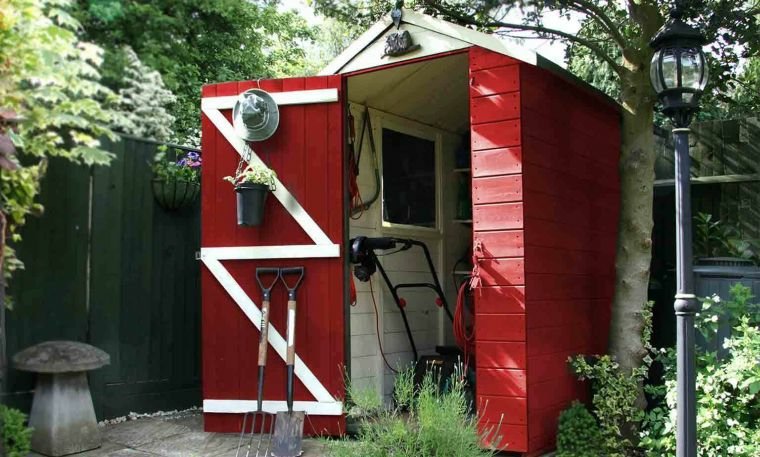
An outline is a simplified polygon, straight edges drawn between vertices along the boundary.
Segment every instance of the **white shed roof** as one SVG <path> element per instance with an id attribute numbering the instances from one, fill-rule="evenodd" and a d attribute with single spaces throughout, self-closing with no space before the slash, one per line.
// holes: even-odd
<path id="1" fill-rule="evenodd" d="M 436 54 L 454 51 L 472 46 L 478 46 L 513 58 L 531 65 L 543 68 L 589 89 L 615 105 L 620 106 L 613 99 L 571 73 L 532 50 L 507 42 L 494 35 L 481 32 L 407 9 L 403 9 L 400 29 L 409 31 L 415 44 L 419 44 L 420 48 L 410 53 L 395 57 L 384 56 L 385 36 L 395 32 L 395 28 L 389 13 L 372 26 L 323 69 L 318 75 L 343 74 Z"/>
<path id="2" fill-rule="evenodd" d="M 411 10 L 402 9 L 401 30 L 409 30 L 416 44 L 421 44 L 421 49 L 399 57 L 383 57 L 384 43 L 385 36 L 396 31 L 389 13 L 372 26 L 321 71 L 319 75 L 339 74 L 443 52 L 452 51 L 475 45 L 497 52 L 536 66 L 540 56 L 532 50 L 511 44 L 492 35 L 480 32 Z M 359 57 L 364 65 L 351 64 Z"/>

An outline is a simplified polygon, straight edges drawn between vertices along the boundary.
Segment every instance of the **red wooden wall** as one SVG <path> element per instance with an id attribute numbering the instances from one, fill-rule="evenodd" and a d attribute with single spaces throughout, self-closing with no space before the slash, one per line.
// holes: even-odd
<path id="1" fill-rule="evenodd" d="M 342 112 L 342 102 L 323 104 L 280 106 L 280 125 L 274 136 L 265 142 L 252 145 L 262 160 L 277 172 L 279 178 L 333 242 L 343 245 L 345 233 Z M 305 266 L 305 277 L 297 295 L 298 307 L 295 350 L 332 395 L 339 399 L 343 396 L 344 331 L 344 261 L 340 258 L 326 259 L 258 260 L 221 261 L 251 298 L 260 307 L 262 293 L 255 281 L 254 271 L 257 266 Z M 222 178 L 234 174 L 240 157 L 204 114 L 202 121 L 204 164 L 202 171 L 202 247 L 304 244 L 314 244 L 273 195 L 267 200 L 264 225 L 254 228 L 241 228 L 236 225 L 235 194 L 231 185 Z M 209 271 L 202 268 L 203 399 L 255 399 L 257 380 L 257 352 L 258 332 Z M 261 89 L 273 92 L 336 88 L 342 93 L 340 76 L 261 81 Z M 285 400 L 285 364 L 270 347 L 266 372 L 265 400 Z M 234 414 L 204 414 L 206 431 L 231 432 L 240 431 L 241 416 Z M 272 292 L 271 322 L 284 336 L 287 296 L 284 286 L 278 285 Z M 336 434 L 345 428 L 342 417 L 311 416 L 305 427 L 305 432 Z M 203 88 L 203 97 L 236 95 L 257 85 L 254 81 L 208 85 Z M 314 400 L 301 383 L 296 379 L 295 400 Z M 224 114 L 229 120 L 231 109 Z"/>
<path id="2" fill-rule="evenodd" d="M 491 444 L 513 451 L 528 451 L 528 426 L 527 368 L 524 247 L 524 225 L 520 88 L 520 66 L 517 61 L 500 54 L 475 47 L 470 49 L 470 106 L 472 143 L 473 241 L 482 243 L 483 249 L 478 255 L 483 287 L 475 291 L 476 331 L 476 382 L 478 410 L 485 430 L 492 429 Z"/>
<path id="3" fill-rule="evenodd" d="M 618 168 L 620 144 L 620 113 L 610 102 L 547 71 L 527 65 L 521 65 L 524 204 L 525 208 L 525 254 L 528 363 L 528 415 L 530 452 L 538 452 L 554 448 L 558 414 L 575 398 L 586 400 L 587 390 L 567 369 L 565 362 L 570 355 L 606 352 L 615 277 L 615 256 L 620 194 Z"/>
<path id="4" fill-rule="evenodd" d="M 484 428 L 503 424 L 491 439 L 492 443 L 528 455 L 539 455 L 554 448 L 558 415 L 573 399 L 586 399 L 586 388 L 569 373 L 565 362 L 570 355 L 605 351 L 614 281 L 614 261 L 619 195 L 618 187 L 619 113 L 605 100 L 544 70 L 477 47 L 470 50 L 472 146 L 473 239 L 484 247 L 479 255 L 483 287 L 475 292 L 477 400 Z"/>

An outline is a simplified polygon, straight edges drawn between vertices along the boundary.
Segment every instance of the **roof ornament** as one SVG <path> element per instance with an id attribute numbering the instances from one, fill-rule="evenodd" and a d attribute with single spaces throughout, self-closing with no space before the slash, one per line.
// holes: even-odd
<path id="1" fill-rule="evenodd" d="M 397 30 L 399 29 L 403 13 L 402 10 L 404 4 L 403 0 L 397 0 L 394 8 L 391 12 L 391 17 L 394 24 Z"/>
<path id="2" fill-rule="evenodd" d="M 394 57 L 403 55 L 414 51 L 422 47 L 418 44 L 414 44 L 412 37 L 409 31 L 399 31 L 403 12 L 403 0 L 397 0 L 394 8 L 390 14 L 397 31 L 387 35 L 386 40 L 383 57 L 390 56 Z"/>

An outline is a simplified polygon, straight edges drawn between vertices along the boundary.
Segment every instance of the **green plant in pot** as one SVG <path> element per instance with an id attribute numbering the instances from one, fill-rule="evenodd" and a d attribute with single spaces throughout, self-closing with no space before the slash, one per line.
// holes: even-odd
<path id="1" fill-rule="evenodd" d="M 173 160 L 167 157 L 167 150 L 166 146 L 161 146 L 155 156 L 152 166 L 154 177 L 152 181 L 153 194 L 157 202 L 162 208 L 171 211 L 189 206 L 197 200 L 200 190 L 200 172 L 202 160 L 198 152 L 192 151 L 185 153 L 179 150 L 174 151 L 175 159 Z"/>
<path id="2" fill-rule="evenodd" d="M 235 186 L 237 210 L 237 219 L 238 225 L 245 226 L 259 226 L 263 221 L 263 216 L 266 199 L 270 191 L 275 191 L 276 174 L 273 170 L 262 164 L 250 164 L 240 171 L 234 176 L 228 176 L 223 178 Z"/>

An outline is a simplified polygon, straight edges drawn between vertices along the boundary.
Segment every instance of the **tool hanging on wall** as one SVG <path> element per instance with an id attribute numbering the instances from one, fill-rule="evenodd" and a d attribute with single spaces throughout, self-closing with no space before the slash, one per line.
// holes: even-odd
<path id="1" fill-rule="evenodd" d="M 296 294 L 304 276 L 305 268 L 301 267 L 280 268 L 280 279 L 287 289 L 288 293 L 288 299 L 286 337 L 287 345 L 286 358 L 287 374 L 286 397 L 287 410 L 277 412 L 272 449 L 272 455 L 276 457 L 296 457 L 302 455 L 302 442 L 305 411 L 293 411 L 296 322 Z M 289 275 L 298 277 L 294 283 L 289 284 L 285 278 Z"/>
<path id="2" fill-rule="evenodd" d="M 258 375 L 257 410 L 244 413 L 240 438 L 235 456 L 238 457 L 244 441 L 248 419 L 250 418 L 251 425 L 245 457 L 249 457 L 254 439 L 257 420 L 259 417 L 261 424 L 256 449 L 255 457 L 268 457 L 275 423 L 274 414 L 263 411 L 264 374 L 267 360 L 268 342 L 268 335 L 271 291 L 281 277 L 280 268 L 274 268 L 258 267 L 255 272 L 257 281 L 262 291 L 262 303 L 260 333 L 258 349 Z M 262 276 L 275 276 L 266 286 L 262 281 Z M 266 438 L 267 442 L 262 450 L 262 445 Z"/>
<path id="3" fill-rule="evenodd" d="M 349 179 L 350 205 L 350 218 L 355 219 L 360 218 L 364 211 L 370 208 L 373 203 L 378 200 L 380 192 L 380 178 L 379 167 L 372 126 L 369 111 L 369 107 L 365 105 L 362 115 L 361 130 L 358 139 L 358 145 L 356 139 L 355 124 L 353 116 L 349 111 L 349 117 L 348 121 L 349 127 L 349 171 L 350 175 Z M 365 132 L 367 132 L 372 160 L 375 182 L 375 189 L 371 198 L 365 202 L 362 198 L 360 190 L 358 186 L 358 179 L 360 172 L 360 166 L 362 153 L 364 142 Z"/>

